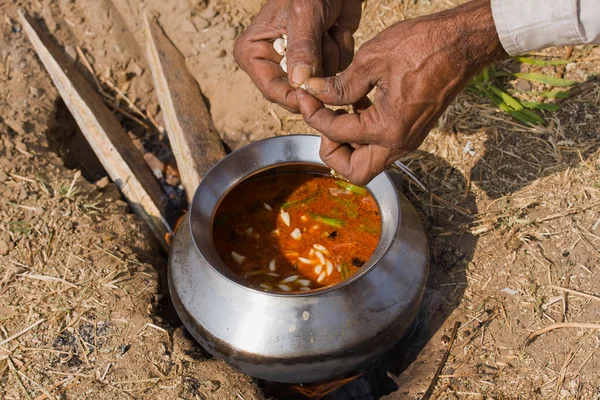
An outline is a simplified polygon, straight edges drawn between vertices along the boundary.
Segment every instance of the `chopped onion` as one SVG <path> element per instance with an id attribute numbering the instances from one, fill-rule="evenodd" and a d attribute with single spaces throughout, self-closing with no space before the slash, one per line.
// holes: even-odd
<path id="1" fill-rule="evenodd" d="M 323 246 L 319 244 L 314 244 L 313 247 L 317 250 L 322 252 L 323 254 L 328 255 L 329 255 L 329 251 Z"/>
<path id="2" fill-rule="evenodd" d="M 282 282 L 287 283 L 294 282 L 298 277 L 298 275 L 294 275 L 290 276 L 284 279 Z"/>
<path id="3" fill-rule="evenodd" d="M 305 286 L 310 286 L 310 280 L 304 279 L 299 279 L 298 282 L 300 285 Z"/>
<path id="4" fill-rule="evenodd" d="M 251 236 L 253 231 L 253 228 L 251 227 L 247 229 L 246 230 L 245 232 L 247 236 Z"/>
<path id="5" fill-rule="evenodd" d="M 241 264 L 242 264 L 246 257 L 239 254 L 233 251 L 232 250 L 231 255 L 232 257 L 236 263 Z"/>
<path id="6" fill-rule="evenodd" d="M 322 272 L 319 276 L 317 280 L 318 282 L 322 282 L 325 278 L 326 277 L 326 273 L 324 272 Z"/>
<path id="7" fill-rule="evenodd" d="M 329 277 L 333 271 L 333 266 L 330 260 L 326 260 L 326 268 L 327 274 Z"/>
<path id="8" fill-rule="evenodd" d="M 266 289 L 272 289 L 272 286 L 266 283 L 261 283 L 260 286 Z"/>
<path id="9" fill-rule="evenodd" d="M 312 264 L 312 261 L 306 258 L 300 257 L 298 257 L 298 260 L 303 263 L 308 264 Z"/>
<path id="10" fill-rule="evenodd" d="M 289 213 L 282 210 L 280 214 L 283 221 L 287 226 L 290 226 L 290 218 Z"/>
<path id="11" fill-rule="evenodd" d="M 321 265 L 317 265 L 314 270 L 315 272 L 315 274 L 320 274 L 322 270 L 323 266 Z"/>
<path id="12" fill-rule="evenodd" d="M 323 254 L 319 251 L 316 251 L 315 254 L 319 260 L 321 264 L 325 264 L 325 258 Z"/>
<path id="13" fill-rule="evenodd" d="M 271 271 L 275 271 L 276 267 L 275 260 L 271 260 L 269 264 L 269 268 Z"/>
<path id="14" fill-rule="evenodd" d="M 299 229 L 297 228 L 295 228 L 292 232 L 291 234 L 292 238 L 296 240 L 300 240 L 302 235 Z"/>
<path id="15" fill-rule="evenodd" d="M 264 207 L 265 209 L 270 211 L 271 209 L 272 211 L 272 207 L 266 203 L 262 203 L 264 204 Z"/>
<path id="16" fill-rule="evenodd" d="M 291 290 L 289 286 L 284 284 L 279 284 L 278 286 L 280 290 L 287 292 L 289 292 Z"/>

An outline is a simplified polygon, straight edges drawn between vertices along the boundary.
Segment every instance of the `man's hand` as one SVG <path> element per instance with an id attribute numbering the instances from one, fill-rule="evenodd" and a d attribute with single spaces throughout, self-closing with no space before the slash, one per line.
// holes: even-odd
<path id="1" fill-rule="evenodd" d="M 332 76 L 348 67 L 351 63 L 354 52 L 354 40 L 352 35 L 358 27 L 361 14 L 361 0 L 268 0 L 242 35 L 235 41 L 234 56 L 237 63 L 250 77 L 267 100 L 278 104 L 292 112 L 299 113 L 296 91 L 308 78 L 319 76 Z M 275 39 L 280 38 L 285 33 L 288 37 L 288 46 L 286 54 L 288 77 L 279 65 L 282 57 L 273 49 L 272 44 Z"/>
<path id="2" fill-rule="evenodd" d="M 394 24 L 366 43 L 358 50 L 350 67 L 338 76 L 330 78 L 311 78 L 306 83 L 307 92 L 298 91 L 297 96 L 302 114 L 307 123 L 324 135 L 321 148 L 321 156 L 324 162 L 337 172 L 357 184 L 365 184 L 401 156 L 414 150 L 420 145 L 448 105 L 478 71 L 486 65 L 506 56 L 497 35 L 492 16 L 489 0 L 476 0 L 451 10 Z M 355 113 L 335 112 L 325 107 L 323 103 L 333 105 L 355 105 Z M 377 88 L 372 105 L 365 97 L 373 88 Z"/>

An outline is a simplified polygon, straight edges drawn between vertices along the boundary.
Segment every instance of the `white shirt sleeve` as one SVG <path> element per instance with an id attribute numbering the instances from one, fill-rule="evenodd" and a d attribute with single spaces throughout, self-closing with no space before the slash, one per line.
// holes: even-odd
<path id="1" fill-rule="evenodd" d="M 600 0 L 491 0 L 493 17 L 500 40 L 507 53 L 513 56 L 527 52 L 553 46 L 567 45 L 600 44 Z"/>

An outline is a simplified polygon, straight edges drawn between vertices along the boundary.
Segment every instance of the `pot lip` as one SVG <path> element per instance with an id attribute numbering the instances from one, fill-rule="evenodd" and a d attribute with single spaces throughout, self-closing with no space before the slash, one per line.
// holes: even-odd
<path id="1" fill-rule="evenodd" d="M 378 243 L 377 247 L 386 246 L 377 258 L 371 258 L 367 261 L 368 267 L 360 270 L 350 277 L 334 285 L 308 291 L 290 292 L 279 292 L 257 288 L 243 284 L 241 279 L 232 279 L 224 274 L 217 267 L 207 260 L 197 242 L 193 229 L 192 219 L 200 193 L 206 178 L 226 160 L 252 146 L 263 145 L 267 142 L 298 137 L 306 137 L 321 138 L 317 135 L 307 134 L 293 134 L 282 136 L 276 136 L 252 142 L 232 152 L 216 163 L 206 174 L 194 194 L 187 217 L 189 221 L 189 229 L 193 245 L 202 259 L 217 275 L 238 287 L 256 294 L 284 298 L 315 297 L 342 289 L 358 281 L 372 271 L 389 252 L 397 237 L 401 222 L 400 198 L 393 182 L 388 172 L 384 170 L 380 175 L 384 176 L 386 180 L 393 188 L 393 205 L 397 210 L 398 217 L 393 223 L 393 233 L 388 243 Z M 276 162 L 249 172 L 228 187 L 227 192 L 219 200 L 216 206 L 211 212 L 210 222 L 211 236 L 212 238 L 212 226 L 214 222 L 215 213 L 220 203 L 229 193 L 235 187 L 253 176 L 273 168 L 290 165 L 308 165 L 320 167 L 327 167 L 320 159 L 318 163 L 307 161 L 294 161 Z M 219 267 L 228 268 L 219 257 Z M 375 199 L 380 209 L 379 201 L 376 196 L 369 190 Z"/>

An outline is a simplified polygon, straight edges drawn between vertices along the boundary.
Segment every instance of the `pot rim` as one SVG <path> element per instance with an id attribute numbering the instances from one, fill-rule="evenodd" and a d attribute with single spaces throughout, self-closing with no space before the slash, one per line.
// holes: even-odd
<path id="1" fill-rule="evenodd" d="M 326 294 L 343 288 L 359 280 L 373 270 L 389 251 L 396 237 L 401 224 L 400 200 L 394 184 L 388 172 L 384 171 L 373 179 L 366 187 L 375 200 L 381 213 L 380 199 L 373 191 L 369 189 L 369 185 L 376 179 L 383 179 L 393 190 L 393 201 L 391 202 L 397 217 L 392 222 L 392 233 L 387 235 L 387 240 L 383 244 L 382 235 L 374 252 L 377 256 L 371 256 L 362 268 L 350 277 L 334 285 L 308 291 L 288 292 L 279 292 L 251 286 L 232 272 L 218 255 L 217 258 L 217 265 L 213 265 L 205 256 L 194 231 L 194 220 L 199 207 L 201 191 L 206 185 L 207 178 L 233 157 L 238 157 L 254 146 L 263 146 L 273 141 L 303 137 L 321 138 L 320 136 L 309 134 L 294 134 L 283 136 L 275 136 L 250 143 L 234 151 L 219 161 L 209 170 L 201 181 L 193 196 L 188 215 L 191 238 L 195 248 L 200 256 L 211 269 L 221 277 L 239 287 L 255 293 L 269 296 L 290 298 L 299 297 L 311 297 Z M 228 185 L 224 193 L 219 198 L 210 212 L 210 221 L 208 229 L 210 230 L 210 246 L 214 249 L 214 242 L 212 229 L 217 209 L 225 197 L 230 193 L 233 188 L 259 174 L 274 168 L 295 165 L 302 166 L 327 167 L 320 158 L 316 161 L 312 160 L 308 161 L 297 160 L 293 161 L 277 161 L 249 171 L 241 177 Z M 229 277 L 223 270 L 231 272 Z M 384 222 L 382 217 L 382 229 Z"/>

